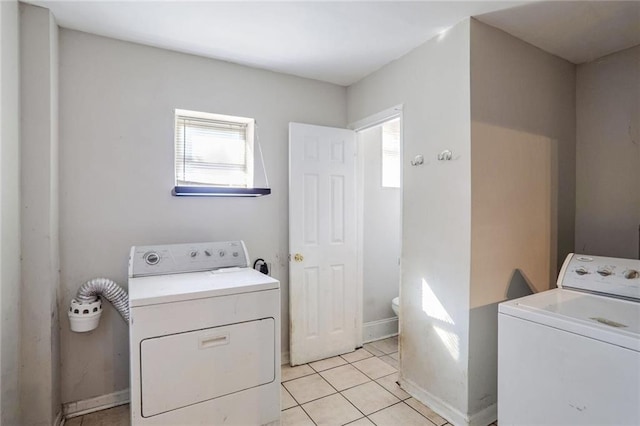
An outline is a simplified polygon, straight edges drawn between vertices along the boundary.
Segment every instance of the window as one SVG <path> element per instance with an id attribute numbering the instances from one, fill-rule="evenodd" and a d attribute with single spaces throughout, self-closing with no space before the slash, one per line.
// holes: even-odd
<path id="1" fill-rule="evenodd" d="M 208 187 L 246 188 L 253 188 L 253 154 L 254 120 L 249 118 L 237 117 L 182 110 L 175 110 L 175 179 L 176 187 L 184 186 L 193 187 L 203 186 Z"/>
<path id="2" fill-rule="evenodd" d="M 400 139 L 400 117 L 387 122 L 382 125 L 382 187 L 395 188 L 399 188 L 401 179 Z"/>
<path id="3" fill-rule="evenodd" d="M 172 194 L 179 196 L 245 196 L 252 197 L 270 194 L 261 153 L 259 149 L 262 178 L 257 180 L 266 186 L 256 189 L 254 171 L 254 151 L 255 119 L 175 109 L 175 186 Z"/>

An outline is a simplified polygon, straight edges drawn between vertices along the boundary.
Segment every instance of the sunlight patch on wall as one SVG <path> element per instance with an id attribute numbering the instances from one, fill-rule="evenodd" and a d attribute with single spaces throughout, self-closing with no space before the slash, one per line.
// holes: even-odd
<path id="1" fill-rule="evenodd" d="M 453 320 L 428 284 L 425 279 L 422 279 L 422 310 L 430 317 L 442 321 L 448 324 L 455 325 Z"/>
<path id="2" fill-rule="evenodd" d="M 454 360 L 459 360 L 460 352 L 459 336 L 453 332 L 445 330 L 440 327 L 434 325 L 433 327 L 436 332 L 447 349 Z"/>

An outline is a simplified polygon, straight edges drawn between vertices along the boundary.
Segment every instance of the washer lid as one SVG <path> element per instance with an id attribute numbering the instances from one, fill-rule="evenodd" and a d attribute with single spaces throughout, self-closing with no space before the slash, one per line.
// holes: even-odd
<path id="1" fill-rule="evenodd" d="M 137 277 L 129 279 L 129 305 L 132 307 L 197 299 L 252 292 L 279 288 L 279 281 L 250 268 L 227 268 L 217 270 L 175 274 Z"/>
<path id="2" fill-rule="evenodd" d="M 525 297 L 501 303 L 499 307 L 500 314 L 508 315 L 570 332 L 640 352 L 640 303 L 565 289 L 554 289 Z"/>

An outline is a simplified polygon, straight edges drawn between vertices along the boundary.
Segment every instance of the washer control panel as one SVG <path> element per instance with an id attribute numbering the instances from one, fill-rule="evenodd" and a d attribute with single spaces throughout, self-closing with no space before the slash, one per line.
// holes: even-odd
<path id="1" fill-rule="evenodd" d="M 581 290 L 619 297 L 640 300 L 640 260 L 574 254 L 570 254 L 565 261 L 558 278 L 557 287 Z"/>
<path id="2" fill-rule="evenodd" d="M 249 259 L 244 241 L 229 241 L 227 242 L 217 242 L 182 244 L 147 246 L 133 246 L 130 251 L 129 264 L 129 277 L 170 274 L 212 270 L 233 267 L 249 267 Z"/>

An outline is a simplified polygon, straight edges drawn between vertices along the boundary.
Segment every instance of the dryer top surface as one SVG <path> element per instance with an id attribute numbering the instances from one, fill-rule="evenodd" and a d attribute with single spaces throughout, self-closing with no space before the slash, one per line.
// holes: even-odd
<path id="1" fill-rule="evenodd" d="M 129 279 L 129 303 L 132 308 L 142 306 L 221 296 L 275 289 L 279 288 L 279 281 L 248 267 L 242 268 L 235 267 L 215 270 L 152 276 L 135 277 Z"/>

